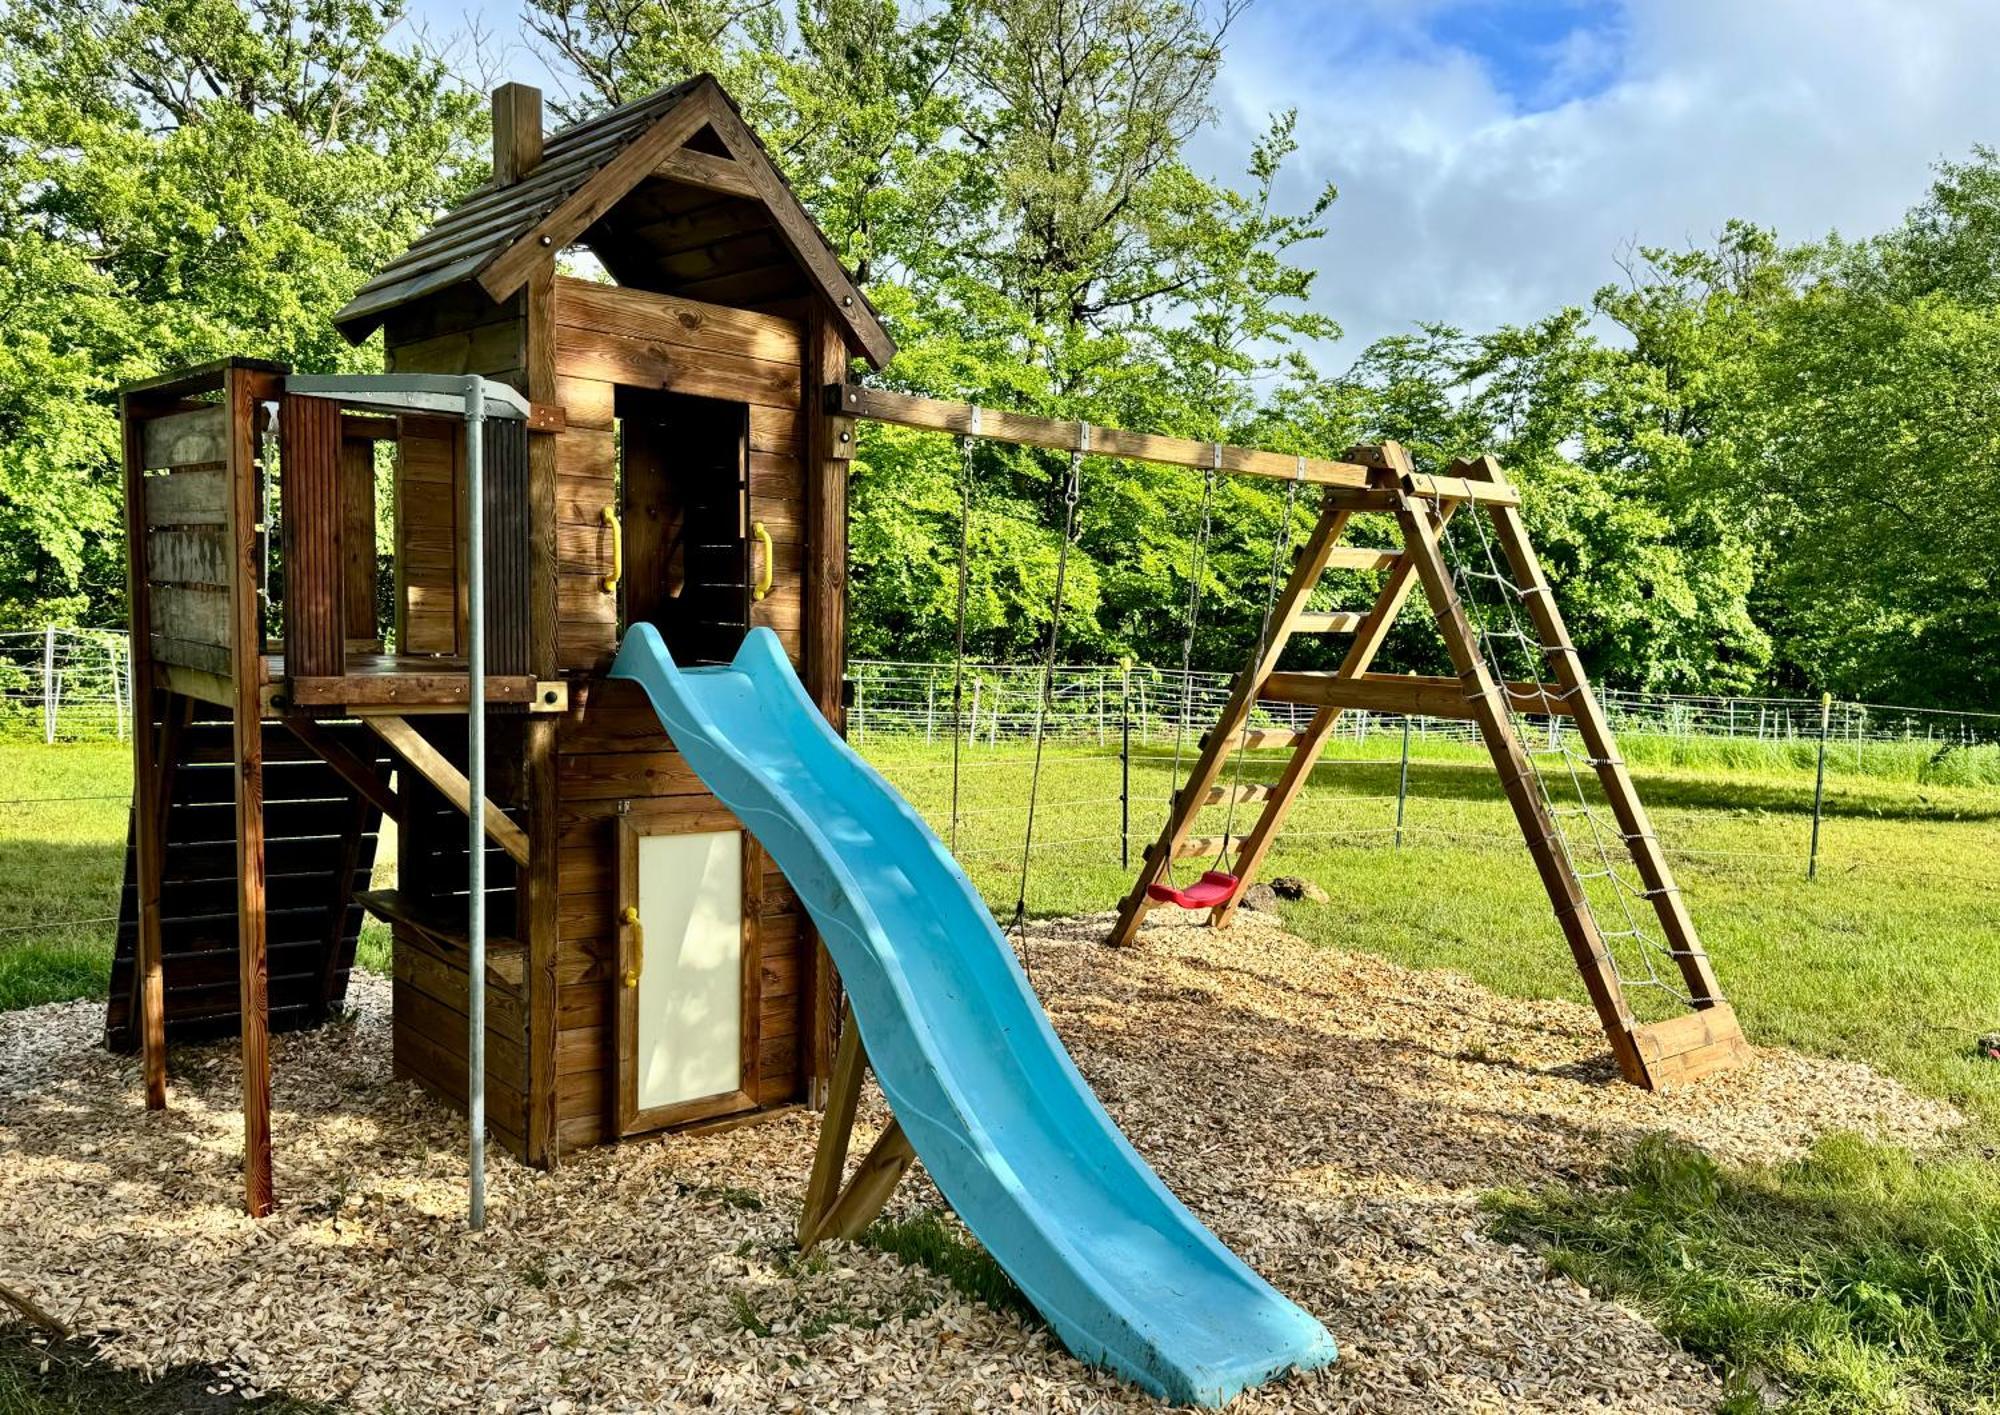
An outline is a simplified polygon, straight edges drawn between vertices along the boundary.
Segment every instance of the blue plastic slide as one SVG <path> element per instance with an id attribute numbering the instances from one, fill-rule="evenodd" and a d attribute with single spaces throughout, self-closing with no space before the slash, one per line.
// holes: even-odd
<path id="1" fill-rule="evenodd" d="M 1335 1358 L 1334 1341 L 1319 1322 L 1277 1292 L 1223 1245 L 1170 1193 L 1113 1123 L 1060 1043 L 984 902 L 946 848 L 907 802 L 833 731 L 809 700 L 772 632 L 753 629 L 730 667 L 678 670 L 652 625 L 639 625 L 624 640 L 611 675 L 639 682 L 689 765 L 774 858 L 813 917 L 839 969 L 879 1083 L 936 1185 L 1074 1354 L 1176 1402 L 1213 1405 L 1289 1369 L 1319 1367 Z"/>

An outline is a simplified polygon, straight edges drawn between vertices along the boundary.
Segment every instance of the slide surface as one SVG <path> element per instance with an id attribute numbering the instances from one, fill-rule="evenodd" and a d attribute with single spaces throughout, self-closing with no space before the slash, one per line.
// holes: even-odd
<path id="1" fill-rule="evenodd" d="M 729 667 L 679 670 L 650 624 L 630 632 L 611 672 L 640 683 L 687 762 L 773 857 L 808 908 L 838 967 L 879 1082 L 935 1184 L 1074 1354 L 1178 1403 L 1216 1404 L 1287 1369 L 1319 1367 L 1335 1358 L 1335 1345 L 1322 1324 L 1277 1292 L 1221 1243 L 1169 1192 L 1114 1124 L 1059 1041 L 984 902 L 946 849 L 906 801 L 836 735 L 805 694 L 774 634 L 756 628 Z"/>

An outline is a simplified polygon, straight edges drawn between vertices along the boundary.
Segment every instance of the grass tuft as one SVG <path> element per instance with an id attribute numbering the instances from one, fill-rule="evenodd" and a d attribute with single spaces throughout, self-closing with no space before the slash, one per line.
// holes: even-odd
<path id="1" fill-rule="evenodd" d="M 922 1210 L 907 1218 L 878 1220 L 860 1235 L 860 1242 L 933 1272 L 963 1294 L 998 1311 L 1012 1311 L 1032 1327 L 1044 1324 L 1040 1315 L 998 1263 L 985 1249 L 967 1236 L 950 1217 L 936 1210 Z"/>
<path id="2" fill-rule="evenodd" d="M 1918 1160 L 1906 1151 L 1847 1136 L 1828 1137 L 1803 1158 L 1786 1164 L 1727 1168 L 1690 1145 L 1657 1135 L 1641 1142 L 1604 1190 L 1553 1188 L 1489 1200 L 1496 1235 L 1545 1248 L 1552 1265 L 1601 1295 L 1631 1301 L 1691 1351 L 1715 1362 L 1728 1380 L 1732 1405 L 1749 1411 L 1777 1402 L 1800 1413 L 1989 1408 L 2000 1403 L 2000 1175 L 1988 1161 L 1966 1157 Z"/>

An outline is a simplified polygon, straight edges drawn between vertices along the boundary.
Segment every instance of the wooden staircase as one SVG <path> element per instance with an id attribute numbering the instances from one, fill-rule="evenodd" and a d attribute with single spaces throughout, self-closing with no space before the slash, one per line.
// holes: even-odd
<path id="1" fill-rule="evenodd" d="M 1475 723 L 1499 770 L 1504 789 L 1625 1079 L 1649 1089 L 1679 1083 L 1748 1060 L 1749 1048 L 1720 990 L 1659 843 L 1592 691 L 1520 517 L 1519 498 L 1492 458 L 1454 465 L 1445 477 L 1418 478 L 1401 446 L 1351 449 L 1348 459 L 1373 469 L 1369 490 L 1328 489 L 1317 520 L 1275 602 L 1261 654 L 1240 673 L 1118 915 L 1109 942 L 1129 945 L 1153 902 L 1147 891 L 1181 859 L 1213 857 L 1238 878 L 1234 891 L 1210 912 L 1213 925 L 1226 926 L 1263 862 L 1342 714 L 1350 709 L 1465 719 Z M 1637 890 L 1661 933 L 1655 951 L 1671 959 L 1687 1014 L 1644 1025 L 1634 1017 L 1611 939 L 1627 937 L 1639 948 L 1650 938 L 1639 927 L 1602 928 L 1584 881 L 1609 875 L 1609 867 L 1581 870 L 1514 719 L 1521 714 L 1549 715 L 1573 725 L 1641 884 Z M 1491 644 L 1464 604 L 1439 537 L 1447 522 L 1459 512 L 1487 518 L 1479 536 L 1532 628 L 1532 646 L 1555 681 L 1503 681 Z M 1370 671 L 1400 611 L 1418 588 L 1429 602 L 1452 658 L 1455 677 L 1384 676 Z M 1308 611 L 1307 601 L 1330 568 L 1383 571 L 1377 599 L 1364 611 Z M 1348 648 L 1332 672 L 1280 672 L 1277 665 L 1290 639 L 1299 633 L 1348 636 Z M 1274 783 L 1223 784 L 1222 777 L 1235 752 L 1282 748 L 1291 754 Z M 1395 550 L 1340 544 L 1355 515 L 1371 512 L 1393 516 L 1402 544 Z M 1303 731 L 1282 731 L 1249 726 L 1259 699 L 1305 704 L 1316 710 Z M 1260 806 L 1249 831 L 1220 837 L 1193 833 L 1204 808 Z"/>
<path id="2" fill-rule="evenodd" d="M 356 895 L 368 887 L 381 812 L 279 723 L 263 724 L 270 1025 L 274 1031 L 315 1026 L 336 1013 L 343 999 L 363 915 Z M 166 1032 L 170 1043 L 232 1037 L 238 1033 L 237 884 L 231 726 L 225 711 L 215 710 L 168 733 L 174 752 L 162 763 L 168 776 L 161 923 Z M 116 1052 L 139 1050 L 134 961 L 137 935 L 136 818 L 128 842 L 106 1020 L 107 1045 Z M 389 759 L 374 737 L 357 723 L 328 723 L 319 728 L 363 760 L 380 767 Z"/>

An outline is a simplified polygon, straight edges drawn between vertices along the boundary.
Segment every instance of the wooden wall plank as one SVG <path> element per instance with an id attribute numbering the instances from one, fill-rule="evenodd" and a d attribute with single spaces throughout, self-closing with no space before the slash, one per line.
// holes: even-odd
<path id="1" fill-rule="evenodd" d="M 225 408 L 219 404 L 147 419 L 141 424 L 143 468 L 152 469 L 219 464 L 225 460 L 228 441 L 228 425 Z"/>
<path id="2" fill-rule="evenodd" d="M 225 470 L 219 466 L 201 466 L 146 477 L 145 513 L 147 526 L 155 528 L 177 526 L 221 526 L 226 523 L 228 486 Z"/>

